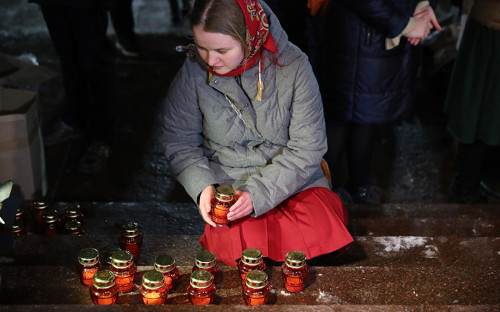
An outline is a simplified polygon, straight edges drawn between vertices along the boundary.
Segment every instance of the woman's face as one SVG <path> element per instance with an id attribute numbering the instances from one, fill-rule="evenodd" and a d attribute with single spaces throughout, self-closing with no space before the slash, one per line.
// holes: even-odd
<path id="1" fill-rule="evenodd" d="M 243 60 L 244 56 L 244 51 L 241 43 L 231 36 L 219 33 L 209 32 L 204 31 L 202 26 L 197 25 L 193 27 L 194 40 L 200 55 L 205 61 L 217 74 L 226 74 L 239 66 Z"/>

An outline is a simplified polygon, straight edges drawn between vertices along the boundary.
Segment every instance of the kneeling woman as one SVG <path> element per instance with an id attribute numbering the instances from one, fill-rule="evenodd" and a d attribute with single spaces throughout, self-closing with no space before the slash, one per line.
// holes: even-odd
<path id="1" fill-rule="evenodd" d="M 192 11 L 191 24 L 195 43 L 169 89 L 163 121 L 162 143 L 173 172 L 191 197 L 198 202 L 201 215 L 207 224 L 200 242 L 221 261 L 228 265 L 234 265 L 245 248 L 259 248 L 265 256 L 277 261 L 284 261 L 286 253 L 292 250 L 301 250 L 309 259 L 347 247 L 353 240 L 346 228 L 348 214 L 337 195 L 331 191 L 321 167 L 321 160 L 327 149 L 325 129 L 321 98 L 316 80 L 306 55 L 289 42 L 276 17 L 265 3 L 254 0 L 196 0 Z M 210 218 L 210 208 L 216 185 L 232 185 L 239 198 L 228 214 L 230 225 L 218 226 Z"/>

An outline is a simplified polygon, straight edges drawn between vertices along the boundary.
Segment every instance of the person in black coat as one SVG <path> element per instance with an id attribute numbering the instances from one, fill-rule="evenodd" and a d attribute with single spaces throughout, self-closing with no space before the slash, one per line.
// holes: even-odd
<path id="1" fill-rule="evenodd" d="M 98 171 L 104 167 L 109 157 L 115 117 L 115 112 L 113 108 L 115 83 L 115 51 L 106 35 L 108 19 L 107 13 L 109 8 L 107 0 L 30 0 L 30 2 L 39 4 L 61 65 L 66 101 L 61 121 L 44 138 L 44 145 L 53 145 L 65 142 L 82 134 L 86 134 L 85 142 L 89 143 L 79 165 L 80 172 L 91 173 Z"/>
<path id="2" fill-rule="evenodd" d="M 357 203 L 379 203 L 379 196 L 370 182 L 370 165 L 374 144 L 376 125 L 383 124 L 400 119 L 408 113 L 414 99 L 418 66 L 418 55 L 415 45 L 428 36 L 432 27 L 440 28 L 431 5 L 435 5 L 437 0 L 425 1 L 407 0 L 383 1 L 338 0 L 330 2 L 326 10 L 325 21 L 325 52 L 320 73 L 327 129 L 329 150 L 325 157 L 331 168 L 334 187 L 345 202 L 353 201 Z M 346 151 L 349 175 L 349 183 L 344 187 L 340 182 L 340 171 L 344 150 Z"/>

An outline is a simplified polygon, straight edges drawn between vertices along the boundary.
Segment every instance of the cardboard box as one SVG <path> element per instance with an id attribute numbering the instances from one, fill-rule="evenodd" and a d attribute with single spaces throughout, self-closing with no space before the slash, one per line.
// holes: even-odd
<path id="1" fill-rule="evenodd" d="M 47 187 L 45 162 L 43 144 L 38 114 L 38 106 L 37 93 L 33 91 L 21 90 L 5 88 L 0 87 L 0 182 L 4 182 L 11 179 L 15 182 L 12 193 L 21 195 L 26 199 L 34 199 L 42 197 L 46 195 Z"/>

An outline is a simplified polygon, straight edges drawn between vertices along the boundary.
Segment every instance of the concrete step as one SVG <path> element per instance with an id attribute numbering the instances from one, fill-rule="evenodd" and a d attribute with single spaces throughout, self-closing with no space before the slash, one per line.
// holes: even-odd
<path id="1" fill-rule="evenodd" d="M 417 306 L 438 306 L 459 305 L 474 306 L 489 305 L 499 307 L 500 301 L 498 267 L 485 266 L 473 267 L 438 266 L 386 267 L 312 267 L 304 291 L 292 294 L 284 289 L 280 268 L 274 266 L 267 269 L 269 275 L 272 292 L 268 305 L 281 306 L 291 305 L 302 306 L 330 305 Z M 57 305 L 92 304 L 87 287 L 81 284 L 74 267 L 56 266 L 17 266 L 2 268 L 2 290 L 0 297 L 2 304 L 13 305 Z M 222 278 L 216 283 L 217 289 L 216 305 L 244 305 L 241 290 L 240 277 L 235 267 L 223 267 Z M 177 306 L 190 305 L 186 291 L 192 266 L 180 266 L 181 280 L 168 297 L 165 306 Z M 129 293 L 120 294 L 116 304 L 122 306 L 139 306 L 143 304 L 137 288 L 144 272 L 153 268 L 152 266 L 139 266 L 135 281 L 136 287 Z"/>

